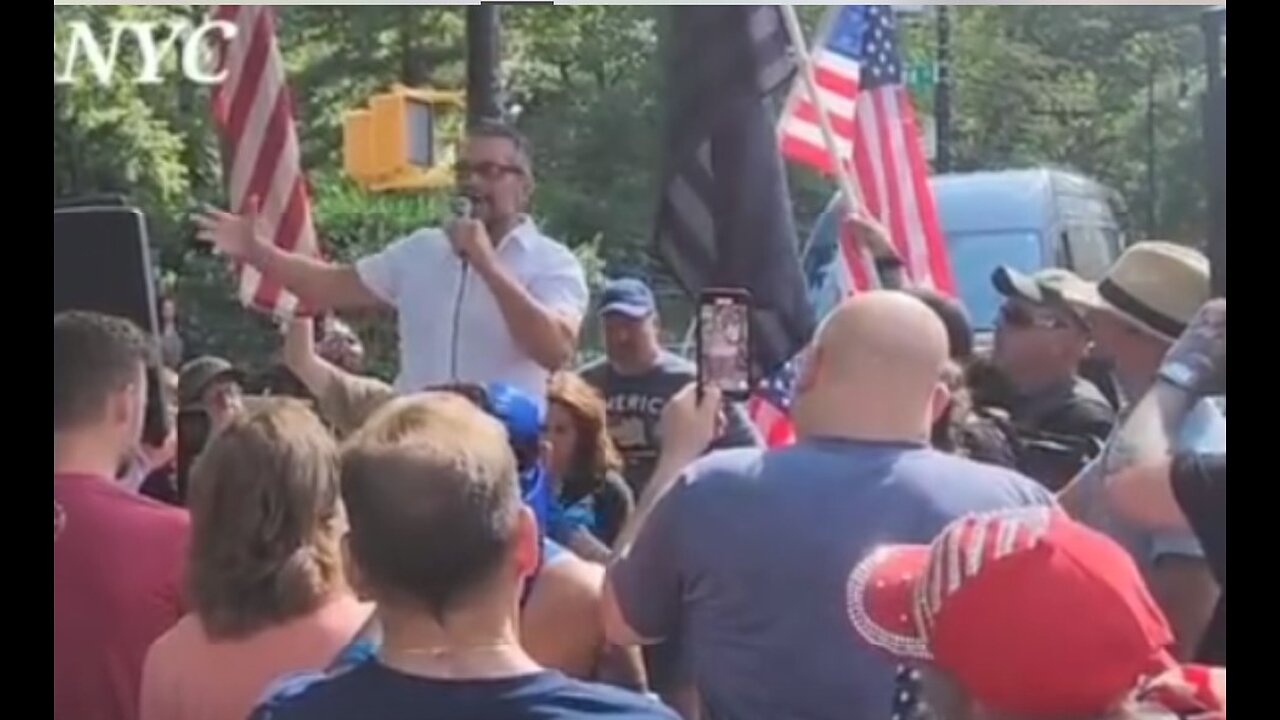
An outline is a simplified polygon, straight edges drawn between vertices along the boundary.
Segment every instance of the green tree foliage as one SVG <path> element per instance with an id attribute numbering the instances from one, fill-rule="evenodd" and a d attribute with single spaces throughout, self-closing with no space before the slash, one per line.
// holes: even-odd
<path id="1" fill-rule="evenodd" d="M 1203 232 L 1203 206 L 1201 144 L 1202 122 L 1197 98 L 1204 88 L 1203 53 L 1197 24 L 1200 8 L 1171 6 L 1103 7 L 994 6 L 957 8 L 955 86 L 956 107 L 955 154 L 958 168 L 967 170 L 1047 164 L 1069 167 L 1099 178 L 1122 193 L 1137 233 L 1193 240 Z M 1145 217 L 1152 196 L 1148 175 L 1157 177 L 1155 218 Z M 1155 123 L 1154 139 L 1147 125 L 1152 117 Z M 1154 173 L 1149 173 L 1148 160 L 1154 160 Z M 1148 89 L 1154 89 L 1149 108 Z"/>
<path id="2" fill-rule="evenodd" d="M 1199 97 L 1204 85 L 1197 9 L 1182 7 L 954 7 L 954 158 L 960 171 L 1047 164 L 1075 167 L 1119 189 L 1141 233 L 1196 239 L 1204 225 Z M 662 277 L 646 252 L 656 203 L 661 114 L 660 7 L 503 5 L 503 80 L 509 108 L 534 145 L 536 169 L 535 214 L 543 227 L 578 250 L 595 281 L 606 272 L 636 271 Z M 181 295 L 192 347 L 265 362 L 277 342 L 268 323 L 241 310 L 232 296 L 224 263 L 193 248 L 187 214 L 201 203 L 223 204 L 219 156 L 209 119 L 207 90 L 171 75 L 160 85 L 82 83 L 54 88 L 54 198 L 104 192 L 123 192 L 148 213 L 162 265 Z M 295 101 L 305 165 L 314 191 L 315 217 L 327 254 L 344 260 L 375 251 L 395 238 L 441 217 L 443 194 L 373 196 L 354 187 L 341 174 L 341 117 L 393 83 L 461 89 L 465 78 L 465 16 L 461 8 L 409 6 L 278 7 L 278 29 Z M 55 6 L 55 75 L 70 20 L 87 20 L 106 39 L 111 21 L 200 20 L 207 9 L 198 6 Z M 835 187 L 800 168 L 791 168 L 791 187 L 798 228 L 804 233 Z M 928 62 L 933 52 L 934 23 L 929 13 L 904 20 L 906 54 L 912 62 Z M 385 313 L 360 320 L 383 371 L 394 367 L 394 331 Z M 799 10 L 811 42 L 826 8 L 806 7 Z M 916 95 L 918 112 L 930 113 L 933 98 L 927 92 Z M 141 58 L 126 48 L 121 62 L 135 69 Z"/>

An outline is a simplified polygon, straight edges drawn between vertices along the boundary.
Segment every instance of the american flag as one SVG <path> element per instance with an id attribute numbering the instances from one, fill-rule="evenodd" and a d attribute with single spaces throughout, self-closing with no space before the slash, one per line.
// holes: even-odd
<path id="1" fill-rule="evenodd" d="M 920 692 L 920 676 L 919 671 L 905 665 L 899 665 L 896 670 L 894 686 L 894 694 L 890 716 L 890 720 L 927 720 L 933 716 L 927 706 L 922 700 Z"/>
<path id="2" fill-rule="evenodd" d="M 790 418 L 790 413 L 797 368 L 797 360 L 792 359 L 768 377 L 747 402 L 747 412 L 769 448 L 791 445 L 795 439 L 795 430 Z"/>
<path id="3" fill-rule="evenodd" d="M 244 215 L 255 197 L 259 203 L 260 229 L 282 250 L 314 255 L 318 253 L 308 189 L 302 168 L 291 97 L 275 32 L 275 15 L 271 7 L 220 5 L 213 8 L 213 20 L 229 22 L 237 28 L 234 38 L 217 40 L 214 50 L 226 78 L 212 93 L 212 115 L 221 137 L 224 171 L 231 211 Z M 238 266 L 238 294 L 244 304 L 285 319 L 299 312 L 299 299 L 252 267 Z"/>
<path id="4" fill-rule="evenodd" d="M 955 286 L 930 187 L 921 139 L 910 97 L 902 81 L 902 69 L 893 11 L 889 6 L 847 6 L 834 9 L 827 19 L 823 39 L 811 58 L 819 90 L 836 142 L 837 154 L 853 173 L 865 211 L 887 227 L 914 284 L 954 295 Z M 785 157 L 830 175 L 835 173 L 818 121 L 817 112 L 803 83 L 794 83 L 779 129 L 782 150 Z M 847 293 L 876 286 L 874 270 L 841 229 L 840 255 L 843 271 L 840 277 Z"/>

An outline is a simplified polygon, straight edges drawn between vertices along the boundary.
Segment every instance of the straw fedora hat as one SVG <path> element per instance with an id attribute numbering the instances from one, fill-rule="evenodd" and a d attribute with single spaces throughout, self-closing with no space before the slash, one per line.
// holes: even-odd
<path id="1" fill-rule="evenodd" d="M 1126 250 L 1097 285 L 1096 296 L 1084 305 L 1107 311 L 1148 333 L 1172 341 L 1182 334 L 1201 306 L 1211 298 L 1210 263 L 1205 255 L 1189 247 L 1161 241 L 1148 241 L 1134 244 Z"/>

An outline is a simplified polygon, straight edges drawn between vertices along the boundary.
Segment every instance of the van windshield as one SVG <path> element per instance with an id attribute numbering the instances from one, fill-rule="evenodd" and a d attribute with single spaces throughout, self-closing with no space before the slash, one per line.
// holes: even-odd
<path id="1" fill-rule="evenodd" d="M 1033 272 L 1045 266 L 1040 236 L 1034 231 L 1009 231 L 985 233 L 951 233 L 947 238 L 950 259 L 960 298 L 968 311 L 975 331 L 992 330 L 1002 299 L 992 286 L 991 277 L 997 266 L 1006 265 L 1023 272 Z"/>

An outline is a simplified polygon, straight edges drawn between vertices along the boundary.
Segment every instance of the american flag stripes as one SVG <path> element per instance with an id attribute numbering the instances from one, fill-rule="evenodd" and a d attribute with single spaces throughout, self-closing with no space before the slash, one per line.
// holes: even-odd
<path id="1" fill-rule="evenodd" d="M 855 175 L 864 209 L 888 228 L 909 276 L 915 284 L 954 295 L 955 286 L 928 179 L 928 169 L 910 96 L 902 81 L 902 70 L 893 12 L 889 6 L 847 6 L 834 9 L 826 24 L 822 41 L 812 57 L 821 97 L 837 139 L 837 155 Z M 835 172 L 817 122 L 817 112 L 803 85 L 794 86 L 780 125 L 780 142 L 785 157 L 828 174 Z M 854 292 L 875 286 L 873 270 L 841 230 L 840 253 L 846 292 Z"/>
<path id="2" fill-rule="evenodd" d="M 837 8 L 827 16 L 819 32 L 825 40 L 810 55 L 814 76 L 818 86 L 820 98 L 829 118 L 836 140 L 837 156 L 843 158 L 851 157 L 854 148 L 856 103 L 860 74 L 859 50 L 860 38 L 852 34 L 860 29 L 860 25 L 852 20 L 857 7 Z M 784 156 L 793 161 L 810 166 L 828 175 L 834 175 L 831 157 L 821 132 L 816 109 L 804 84 L 798 83 L 792 88 L 779 130 L 781 146 Z"/>
<path id="3" fill-rule="evenodd" d="M 278 247 L 287 251 L 314 255 L 318 253 L 309 193 L 302 167 L 291 97 L 276 36 L 274 11 L 268 6 L 215 5 L 212 18 L 234 24 L 237 30 L 232 40 L 221 39 L 215 47 L 220 69 L 226 70 L 226 80 L 215 88 L 212 97 L 212 113 L 221 138 L 223 162 L 229 202 L 233 213 L 246 214 L 255 198 L 259 205 L 259 229 Z M 299 312 L 298 298 L 252 267 L 237 267 L 239 299 L 247 305 L 285 319 Z"/>

